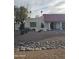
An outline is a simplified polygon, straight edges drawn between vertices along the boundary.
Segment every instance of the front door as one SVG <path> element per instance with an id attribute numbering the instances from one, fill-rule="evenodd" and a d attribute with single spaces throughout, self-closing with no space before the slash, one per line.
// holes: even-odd
<path id="1" fill-rule="evenodd" d="M 50 28 L 51 30 L 55 30 L 55 24 L 57 23 L 51 22 L 50 24 Z"/>

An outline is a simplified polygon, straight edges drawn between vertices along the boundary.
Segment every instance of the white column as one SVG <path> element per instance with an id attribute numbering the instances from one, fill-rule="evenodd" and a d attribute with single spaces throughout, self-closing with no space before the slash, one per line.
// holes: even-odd
<path id="1" fill-rule="evenodd" d="M 48 23 L 48 30 L 51 30 L 50 25 L 50 23 Z"/>
<path id="2" fill-rule="evenodd" d="M 60 22 L 60 30 L 63 30 L 62 26 L 62 22 Z"/>
<path id="3" fill-rule="evenodd" d="M 57 21 L 56 25 L 56 29 L 60 29 L 60 25 Z"/>

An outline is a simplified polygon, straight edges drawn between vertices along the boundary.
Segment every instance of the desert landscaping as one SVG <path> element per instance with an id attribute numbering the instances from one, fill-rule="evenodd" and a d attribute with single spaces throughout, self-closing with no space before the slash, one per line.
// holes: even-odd
<path id="1" fill-rule="evenodd" d="M 65 59 L 65 39 L 64 32 L 57 32 L 49 31 L 47 32 L 38 32 L 40 33 L 36 32 L 32 32 L 22 35 L 24 36 L 19 36 L 19 35 L 15 37 L 15 42 L 14 57 L 16 59 Z"/>

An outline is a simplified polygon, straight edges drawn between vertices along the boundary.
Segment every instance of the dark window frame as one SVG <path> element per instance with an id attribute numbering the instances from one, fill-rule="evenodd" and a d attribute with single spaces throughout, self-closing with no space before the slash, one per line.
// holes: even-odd
<path id="1" fill-rule="evenodd" d="M 42 22 L 41 24 L 41 28 L 44 28 L 44 24 Z"/>
<path id="2" fill-rule="evenodd" d="M 36 27 L 36 22 L 30 22 L 30 27 Z"/>

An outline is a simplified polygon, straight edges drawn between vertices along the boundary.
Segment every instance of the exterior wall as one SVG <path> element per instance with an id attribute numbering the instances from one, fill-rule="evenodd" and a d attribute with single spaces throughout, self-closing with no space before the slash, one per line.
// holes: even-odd
<path id="1" fill-rule="evenodd" d="M 19 30 L 19 26 L 21 25 L 18 24 L 13 25 L 16 27 L 13 29 L 18 30 Z"/>
<path id="2" fill-rule="evenodd" d="M 46 31 L 45 26 L 45 22 L 44 24 L 43 18 L 44 17 L 39 17 L 35 18 L 29 19 L 25 21 L 25 26 L 26 28 L 35 29 L 37 31 L 42 30 Z M 30 26 L 30 22 L 36 22 L 36 27 L 32 27 Z M 44 25 L 44 28 L 41 28 L 41 23 L 43 23 Z"/>
<path id="3" fill-rule="evenodd" d="M 60 22 L 60 30 L 63 30 L 62 26 L 62 22 Z"/>
<path id="4" fill-rule="evenodd" d="M 50 23 L 48 22 L 43 23 L 45 24 L 45 30 L 51 30 L 50 27 Z"/>
<path id="5" fill-rule="evenodd" d="M 29 20 L 31 19 L 29 19 L 25 21 L 25 28 L 29 28 L 30 26 L 29 22 L 31 22 Z"/>
<path id="6" fill-rule="evenodd" d="M 60 22 L 57 22 L 56 25 L 56 29 L 60 29 Z"/>
<path id="7" fill-rule="evenodd" d="M 44 31 L 51 30 L 50 26 L 51 22 L 44 22 L 43 17 L 36 17 L 38 18 L 27 19 L 25 22 L 25 28 L 35 29 L 36 31 L 43 30 Z M 56 22 L 56 26 L 55 24 L 56 27 L 54 27 L 58 30 L 63 30 L 62 26 L 63 28 L 62 23 L 64 22 Z M 32 27 L 30 26 L 30 22 L 36 22 L 36 27 Z M 15 30 L 19 30 L 19 28 L 20 24 L 15 24 Z M 41 28 L 41 23 L 45 24 L 44 25 L 44 28 Z"/>

